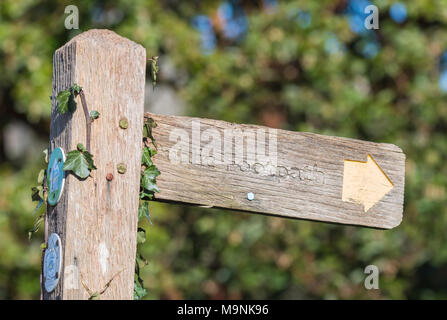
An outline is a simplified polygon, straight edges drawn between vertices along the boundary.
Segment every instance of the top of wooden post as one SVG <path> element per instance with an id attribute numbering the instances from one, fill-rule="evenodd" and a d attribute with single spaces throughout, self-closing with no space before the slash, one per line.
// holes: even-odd
<path id="1" fill-rule="evenodd" d="M 104 29 L 91 29 L 80 34 L 71 39 L 71 40 L 58 49 L 59 50 L 64 47 L 68 46 L 74 43 L 87 42 L 93 45 L 103 47 L 104 49 L 111 48 L 116 48 L 117 46 L 121 46 L 134 47 L 135 49 L 146 50 L 143 46 L 131 40 L 121 36 L 114 32 L 110 30 Z"/>

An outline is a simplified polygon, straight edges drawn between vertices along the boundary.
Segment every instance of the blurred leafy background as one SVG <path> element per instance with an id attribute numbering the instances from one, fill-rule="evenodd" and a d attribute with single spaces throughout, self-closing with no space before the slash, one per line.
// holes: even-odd
<path id="1" fill-rule="evenodd" d="M 447 298 L 447 217 L 446 206 L 447 166 L 443 163 L 447 156 L 447 2 L 439 0 L 422 0 L 403 3 L 387 0 L 369 2 L 361 0 L 278 1 L 274 0 L 182 1 L 121 0 L 109 1 L 1 0 L 0 5 L 0 299 L 35 299 L 39 297 L 40 246 L 43 236 L 41 231 L 28 242 L 27 233 L 34 221 L 30 190 L 43 163 L 41 152 L 48 144 L 53 52 L 77 34 L 92 28 L 108 28 L 145 46 L 149 56 L 160 55 L 160 83 L 153 91 L 148 78 L 146 109 L 154 112 L 183 114 L 297 130 L 398 144 L 407 154 L 404 219 L 399 228 L 385 231 L 292 220 L 227 211 L 151 203 L 152 225 L 148 226 L 148 238 L 142 249 L 150 264 L 142 271 L 149 299 L 205 298 L 340 299 L 411 299 Z M 380 290 L 365 290 L 363 269 L 371 263 L 381 269 Z M 380 13 L 380 30 L 366 30 L 363 25 L 365 7 L 370 4 L 378 6 Z M 66 30 L 64 8 L 72 4 L 77 5 L 80 13 L 80 30 Z"/>

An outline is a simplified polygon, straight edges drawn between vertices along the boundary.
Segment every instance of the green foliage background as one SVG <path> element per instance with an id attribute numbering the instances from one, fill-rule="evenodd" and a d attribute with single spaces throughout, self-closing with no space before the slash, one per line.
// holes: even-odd
<path id="1" fill-rule="evenodd" d="M 149 298 L 287 298 L 358 299 L 447 298 L 447 218 L 446 205 L 447 167 L 444 162 L 447 157 L 447 113 L 446 96 L 438 87 L 440 57 L 447 48 L 447 4 L 440 0 L 423 0 L 407 2 L 408 18 L 404 24 L 398 24 L 389 18 L 388 10 L 393 1 L 372 1 L 380 10 L 380 28 L 377 32 L 381 47 L 376 57 L 368 59 L 357 52 L 362 39 L 350 30 L 346 17 L 340 13 L 346 2 L 338 0 L 310 1 L 279 1 L 277 10 L 265 10 L 261 1 L 241 1 L 247 15 L 249 25 L 247 35 L 239 41 L 228 41 L 221 36 L 216 25 L 217 47 L 212 54 L 204 54 L 201 49 L 199 33 L 191 26 L 194 15 L 205 14 L 215 17 L 219 1 L 194 2 L 137 0 L 99 1 L 1 0 L 0 5 L 0 298 L 17 299 L 35 299 L 39 297 L 40 244 L 43 235 L 39 233 L 28 243 L 27 234 L 33 223 L 30 192 L 43 161 L 39 152 L 48 144 L 52 61 L 53 52 L 78 33 L 93 28 L 108 28 L 145 46 L 149 56 L 157 55 L 174 63 L 179 76 L 175 81 L 159 78 L 160 84 L 171 85 L 187 103 L 189 115 L 241 122 L 264 124 L 282 128 L 398 144 L 407 154 L 404 219 L 401 225 L 390 231 L 384 231 L 291 220 L 226 211 L 150 203 L 153 225 L 147 225 L 148 238 L 142 250 L 150 265 L 142 271 Z M 21 121 L 33 130 L 33 145 L 22 159 L 10 159 L 5 152 L 4 128 L 13 121 Z M 363 269 L 370 264 L 376 264 L 381 271 L 380 290 L 365 290 Z M 64 29 L 64 7 L 75 3 L 80 9 L 80 31 Z M 297 8 L 308 11 L 313 19 L 308 29 L 300 28 L 288 13 Z M 326 41 L 335 35 L 345 49 L 330 53 L 325 48 Z"/>

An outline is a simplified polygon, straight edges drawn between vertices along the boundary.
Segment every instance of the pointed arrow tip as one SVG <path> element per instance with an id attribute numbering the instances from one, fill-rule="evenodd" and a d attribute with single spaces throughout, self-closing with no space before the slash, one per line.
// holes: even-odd
<path id="1" fill-rule="evenodd" d="M 365 173 L 365 187 L 363 196 L 364 200 L 365 212 L 366 212 L 373 206 L 383 198 L 394 186 L 394 185 L 386 174 L 378 164 L 373 158 L 372 156 L 368 154 Z"/>

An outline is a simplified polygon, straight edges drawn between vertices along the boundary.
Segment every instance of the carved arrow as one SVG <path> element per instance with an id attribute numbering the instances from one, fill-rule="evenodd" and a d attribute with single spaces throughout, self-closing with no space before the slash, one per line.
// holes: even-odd
<path id="1" fill-rule="evenodd" d="M 365 213 L 385 196 L 394 186 L 389 178 L 372 157 L 372 156 L 368 154 L 366 162 L 350 160 L 344 160 L 344 167 L 343 182 L 342 201 L 351 202 L 363 205 Z"/>

